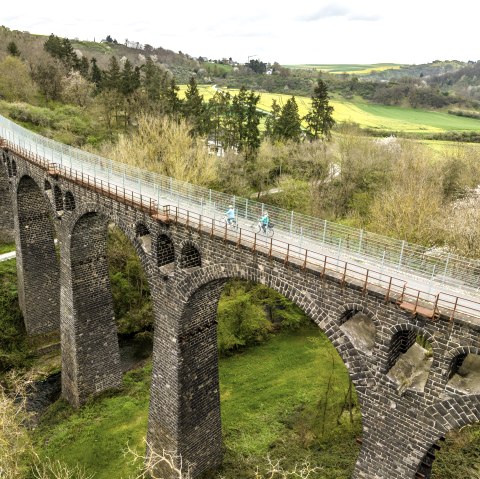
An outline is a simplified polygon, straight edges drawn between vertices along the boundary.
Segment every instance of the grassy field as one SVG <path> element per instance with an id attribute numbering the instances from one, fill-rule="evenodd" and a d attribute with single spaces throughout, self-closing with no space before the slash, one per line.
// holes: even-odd
<path id="1" fill-rule="evenodd" d="M 358 412 L 354 411 L 354 424 L 350 424 L 346 412 L 341 416 L 342 426 L 336 426 L 348 386 L 348 375 L 343 363 L 327 339 L 313 325 L 300 331 L 280 334 L 264 344 L 220 361 L 221 404 L 225 450 L 224 467 L 211 478 L 240 479 L 254 477 L 255 465 L 264 463 L 268 453 L 271 457 L 290 457 L 287 467 L 306 458 L 322 466 L 324 471 L 320 477 L 346 479 L 351 475 L 359 451 L 355 439 L 361 432 L 361 420 Z M 141 451 L 147 424 L 148 402 L 151 367 L 147 367 L 125 375 L 123 390 L 117 394 L 100 398 L 76 412 L 61 400 L 52 406 L 35 435 L 40 454 L 63 460 L 71 465 L 79 462 L 98 479 L 125 478 L 139 471 L 124 455 L 127 443 Z M 333 380 L 326 409 L 325 422 L 323 418 L 327 384 L 331 373 Z"/>
<path id="2" fill-rule="evenodd" d="M 373 130 L 421 134 L 443 133 L 450 131 L 460 131 L 464 132 L 480 130 L 480 120 L 452 115 L 445 112 L 389 106 L 371 104 L 360 100 L 348 100 L 340 98 L 333 98 L 330 102 L 334 109 L 333 118 L 339 123 L 348 122 L 357 124 L 362 128 L 368 128 Z M 263 110 L 270 111 L 273 99 L 282 107 L 291 96 L 287 94 L 261 93 L 261 97 L 257 107 Z M 299 113 L 302 117 L 307 113 L 312 102 L 309 97 L 296 96 L 296 100 L 299 107 Z M 200 86 L 199 91 L 207 102 L 216 92 L 212 86 Z M 182 86 L 180 92 L 180 96 L 184 95 L 186 87 Z M 237 94 L 239 90 L 229 89 L 230 94 Z"/>
<path id="3" fill-rule="evenodd" d="M 364 75 L 369 74 L 375 71 L 383 71 L 393 69 L 400 69 L 402 65 L 391 63 L 380 63 L 378 64 L 309 64 L 287 65 L 285 67 L 293 69 L 302 69 L 323 71 L 334 74 L 343 74 L 343 73 L 359 75 Z"/>
<path id="4" fill-rule="evenodd" d="M 15 243 L 10 243 L 8 244 L 0 244 L 0 254 L 9 253 L 7 252 L 15 251 Z"/>

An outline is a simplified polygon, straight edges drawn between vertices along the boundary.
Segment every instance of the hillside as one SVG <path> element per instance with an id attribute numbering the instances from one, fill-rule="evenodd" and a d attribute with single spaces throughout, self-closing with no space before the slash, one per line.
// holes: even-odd
<path id="1" fill-rule="evenodd" d="M 112 56 L 116 56 L 119 59 L 128 59 L 134 67 L 144 65 L 148 56 L 157 64 L 172 72 L 179 82 L 188 82 L 189 78 L 200 68 L 199 62 L 186 54 L 178 53 L 159 47 L 154 47 L 150 45 L 142 45 L 135 42 L 129 42 L 129 47 L 123 44 L 103 41 L 96 42 L 73 39 L 71 43 L 78 56 L 83 56 L 90 60 L 95 58 L 100 69 L 106 69 Z M 37 35 L 27 32 L 12 30 L 0 25 L 0 61 L 7 56 L 7 47 L 10 42 L 15 42 L 22 57 L 30 63 L 33 63 L 44 55 L 43 45 L 49 36 Z"/>

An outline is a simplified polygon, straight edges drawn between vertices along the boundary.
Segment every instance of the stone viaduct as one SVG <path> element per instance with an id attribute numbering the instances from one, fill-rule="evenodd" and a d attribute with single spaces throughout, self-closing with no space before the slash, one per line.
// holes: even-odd
<path id="1" fill-rule="evenodd" d="M 249 244 L 211 230 L 167 207 L 154 212 L 135 202 L 63 174 L 45 162 L 33 160 L 4 142 L 1 147 L 0 188 L 0 234 L 16 240 L 19 297 L 28 334 L 33 335 L 60 330 L 62 363 L 62 394 L 73 406 L 78 407 L 90 396 L 121 384 L 121 370 L 108 273 L 106 244 L 108 224 L 115 223 L 134 245 L 148 278 L 154 303 L 155 321 L 152 382 L 147 439 L 153 451 L 174 451 L 190 464 L 195 479 L 222 462 L 222 441 L 216 337 L 216 309 L 223 285 L 232 278 L 251 280 L 268 286 L 297 304 L 326 334 L 344 361 L 357 392 L 361 409 L 363 429 L 360 452 L 352 478 L 400 479 L 429 477 L 430 463 L 439 442 L 447 432 L 480 420 L 480 396 L 453 386 L 451 382 L 467 356 L 479 355 L 480 325 L 469 319 L 439 313 L 429 317 L 400 307 L 398 295 L 388 295 L 385 290 L 312 265 L 272 253 L 267 244 Z M 420 388 L 402 384 L 389 373 L 403 354 L 413 347 L 418 335 L 428 340 L 434 351 L 427 377 Z M 358 341 L 355 333 L 360 315 L 371 334 L 370 341 Z"/>

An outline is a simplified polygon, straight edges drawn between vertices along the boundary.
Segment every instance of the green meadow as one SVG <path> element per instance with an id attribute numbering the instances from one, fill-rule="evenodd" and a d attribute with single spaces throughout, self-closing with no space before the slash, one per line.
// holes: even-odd
<path id="1" fill-rule="evenodd" d="M 333 116 L 337 123 L 354 123 L 365 129 L 376 130 L 383 132 L 404 133 L 421 135 L 443 133 L 451 131 L 468 132 L 480 130 L 480 120 L 476 119 L 451 115 L 445 112 L 371 104 L 361 100 L 349 100 L 337 97 L 332 99 L 330 103 L 334 108 Z M 270 111 L 273 99 L 282 107 L 292 95 L 261 92 L 258 108 L 265 111 Z M 310 108 L 311 102 L 310 97 L 296 96 L 300 116 L 304 116 Z M 215 93 L 214 87 L 205 85 L 199 87 L 200 94 L 204 95 L 204 100 L 208 101 Z M 233 95 L 238 93 L 239 89 L 222 89 L 228 91 Z M 179 93 L 182 98 L 184 94 L 186 86 L 182 86 Z"/>
<path id="2" fill-rule="evenodd" d="M 310 64 L 284 65 L 288 68 L 294 69 L 313 70 L 322 71 L 334 74 L 342 74 L 346 73 L 348 74 L 365 75 L 376 71 L 376 72 L 394 69 L 400 69 L 402 65 L 393 63 L 381 63 L 377 64 Z"/>
<path id="3" fill-rule="evenodd" d="M 351 476 L 359 448 L 355 438 L 362 434 L 360 413 L 354 407 L 352 424 L 347 409 L 342 413 L 349 382 L 346 368 L 328 339 L 313 324 L 298 331 L 282 333 L 272 337 L 270 341 L 232 356 L 220 359 L 220 382 L 221 408 L 224 444 L 224 466 L 211 478 L 244 479 L 253 478 L 256 466 L 265 464 L 267 455 L 278 459 L 288 457 L 285 467 L 290 468 L 306 459 L 322 467 L 322 475 L 317 477 L 345 479 Z M 70 465 L 80 464 L 97 479 L 128 478 L 139 473 L 139 464 L 134 464 L 126 451 L 128 445 L 141 453 L 144 449 L 143 439 L 146 434 L 151 364 L 126 374 L 122 391 L 93 400 L 79 410 L 74 410 L 62 400 L 52 405 L 34 435 L 41 456 L 50 456 L 63 461 Z"/>

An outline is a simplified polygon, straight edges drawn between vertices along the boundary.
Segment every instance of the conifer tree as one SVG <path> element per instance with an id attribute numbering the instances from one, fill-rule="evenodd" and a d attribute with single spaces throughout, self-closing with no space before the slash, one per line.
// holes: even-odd
<path id="1" fill-rule="evenodd" d="M 160 95 L 163 77 L 162 72 L 157 65 L 155 65 L 152 59 L 149 56 L 143 68 L 144 74 L 143 83 L 148 99 L 152 102 L 158 102 L 160 98 Z"/>
<path id="2" fill-rule="evenodd" d="M 177 118 L 181 111 L 182 107 L 182 102 L 178 96 L 179 87 L 177 86 L 174 78 L 173 78 L 162 88 L 160 97 L 161 99 L 161 107 L 163 114 L 170 115 Z"/>
<path id="3" fill-rule="evenodd" d="M 13 41 L 12 41 L 8 43 L 7 47 L 7 51 L 9 55 L 14 57 L 18 57 L 20 56 L 20 52 L 15 42 Z"/>
<path id="4" fill-rule="evenodd" d="M 121 72 L 120 65 L 116 57 L 112 56 L 109 62 L 109 67 L 104 73 L 104 78 L 103 85 L 107 90 L 121 91 Z"/>
<path id="5" fill-rule="evenodd" d="M 276 139 L 277 128 L 277 124 L 281 114 L 281 108 L 274 98 L 271 107 L 271 112 L 267 117 L 265 121 L 265 136 L 271 138 L 272 140 Z"/>
<path id="6" fill-rule="evenodd" d="M 206 132 L 205 121 L 205 116 L 206 108 L 203 100 L 203 96 L 199 94 L 197 83 L 194 77 L 191 77 L 190 81 L 187 87 L 185 95 L 185 100 L 183 104 L 183 113 L 185 118 L 188 119 L 193 126 L 192 134 L 193 136 L 202 135 Z"/>
<path id="7" fill-rule="evenodd" d="M 93 57 L 90 61 L 92 65 L 91 67 L 90 80 L 95 84 L 97 92 L 101 89 L 102 83 L 102 76 L 103 78 L 102 72 L 98 66 L 97 61 L 95 57 Z"/>
<path id="8" fill-rule="evenodd" d="M 331 130 L 335 123 L 332 115 L 333 111 L 333 107 L 329 105 L 329 98 L 327 85 L 323 80 L 319 78 L 312 97 L 312 104 L 310 110 L 304 118 L 307 124 L 307 132 L 310 138 L 315 140 L 321 137 L 327 139 L 331 139 Z"/>
<path id="9" fill-rule="evenodd" d="M 294 96 L 292 96 L 283 107 L 276 126 L 275 136 L 284 140 L 292 140 L 296 142 L 300 142 L 301 132 L 301 120 L 299 115 L 298 106 Z"/>

